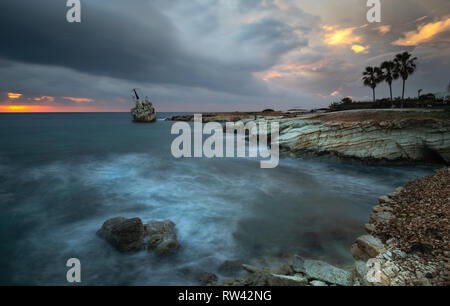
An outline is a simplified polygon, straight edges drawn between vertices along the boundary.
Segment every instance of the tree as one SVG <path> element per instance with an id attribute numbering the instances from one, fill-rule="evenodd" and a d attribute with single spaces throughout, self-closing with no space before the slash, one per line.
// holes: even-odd
<path id="1" fill-rule="evenodd" d="M 393 103 L 392 84 L 393 81 L 399 78 L 399 74 L 397 73 L 396 72 L 396 66 L 394 62 L 392 61 L 386 61 L 382 63 L 380 68 L 382 69 L 382 77 L 385 82 L 389 85 L 391 103 Z"/>
<path id="2" fill-rule="evenodd" d="M 402 79 L 403 80 L 402 99 L 401 107 L 403 108 L 405 88 L 406 81 L 410 75 L 412 75 L 415 71 L 417 66 L 416 65 L 417 57 L 413 57 L 411 56 L 413 55 L 408 52 L 404 52 L 396 55 L 394 60 L 395 66 L 395 73 L 399 75 Z"/>
<path id="3" fill-rule="evenodd" d="M 372 88 L 373 92 L 373 102 L 376 102 L 375 89 L 377 86 L 382 80 L 382 72 L 380 68 L 376 67 L 372 67 L 368 66 L 370 67 L 366 67 L 364 72 L 363 73 L 363 78 L 362 78 L 364 85 L 369 87 Z"/>

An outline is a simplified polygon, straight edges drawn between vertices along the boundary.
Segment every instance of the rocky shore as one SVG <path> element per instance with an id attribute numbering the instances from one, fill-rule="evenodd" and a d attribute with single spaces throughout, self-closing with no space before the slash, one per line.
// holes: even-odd
<path id="1" fill-rule="evenodd" d="M 373 162 L 430 162 L 446 164 L 450 164 L 450 112 L 445 111 L 396 111 L 384 110 L 366 111 L 354 111 L 316 114 L 318 113 L 302 114 L 277 112 L 269 113 L 212 113 L 203 115 L 203 122 L 232 122 L 242 120 L 244 123 L 251 120 L 262 121 L 278 121 L 280 125 L 280 132 L 279 143 L 281 151 L 294 157 L 312 156 L 334 156 Z M 172 120 L 192 121 L 193 115 L 172 117 Z"/>
<path id="2" fill-rule="evenodd" d="M 374 206 L 369 222 L 366 226 L 367 235 L 359 237 L 351 250 L 356 261 L 355 266 L 355 284 L 369 285 L 365 277 L 367 270 L 366 261 L 370 258 L 375 258 L 379 260 L 381 271 L 379 275 L 381 281 L 380 285 L 431 285 L 450 286 L 450 168 L 444 168 L 429 176 L 415 180 L 397 189 L 387 196 L 380 197 L 378 206 Z"/>
<path id="3" fill-rule="evenodd" d="M 248 275 L 225 279 L 222 284 L 226 286 L 342 286 L 446 286 L 450 285 L 450 168 L 444 168 L 429 176 L 415 180 L 397 189 L 389 195 L 380 197 L 378 205 L 374 207 L 369 222 L 365 227 L 368 234 L 358 237 L 350 250 L 355 260 L 354 266 L 350 268 L 344 268 L 336 267 L 322 261 L 304 259 L 297 255 L 287 257 L 283 259 L 284 264 L 277 268 L 272 265 L 261 266 L 257 267 L 244 264 L 241 267 L 252 274 Z"/>
<path id="4" fill-rule="evenodd" d="M 297 255 L 287 254 L 279 258 L 263 258 L 257 260 L 257 264 L 251 265 L 241 261 L 226 261 L 219 267 L 212 267 L 210 271 L 196 271 L 198 284 L 207 285 L 240 286 L 407 286 L 450 286 L 450 168 L 444 168 L 437 171 L 432 175 L 414 180 L 386 196 L 380 196 L 378 205 L 374 206 L 369 221 L 365 226 L 367 234 L 357 238 L 349 250 L 355 260 L 354 265 L 347 267 L 337 267 L 323 261 L 303 258 Z M 139 251 L 143 249 L 154 252 L 159 256 L 175 254 L 181 246 L 177 239 L 175 224 L 170 221 L 151 221 L 144 225 L 139 218 L 130 219 L 118 217 L 106 221 L 97 233 L 101 237 L 121 252 Z M 192 274 L 189 270 L 182 273 Z M 215 270 L 218 275 L 211 272 Z"/>

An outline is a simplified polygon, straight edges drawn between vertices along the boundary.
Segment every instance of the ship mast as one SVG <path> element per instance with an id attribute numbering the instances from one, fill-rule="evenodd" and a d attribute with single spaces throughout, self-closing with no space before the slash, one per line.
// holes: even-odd
<path id="1" fill-rule="evenodd" d="M 133 89 L 136 99 L 139 100 L 140 99 L 135 88 Z"/>

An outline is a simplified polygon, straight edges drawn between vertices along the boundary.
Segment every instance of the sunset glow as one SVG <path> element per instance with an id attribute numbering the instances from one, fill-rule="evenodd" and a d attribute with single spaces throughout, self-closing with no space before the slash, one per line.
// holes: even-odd
<path id="1" fill-rule="evenodd" d="M 87 102 L 85 103 L 90 103 L 94 101 L 93 99 L 85 98 L 66 97 L 63 97 L 63 99 L 69 100 L 75 102 L 80 103 Z"/>
<path id="2" fill-rule="evenodd" d="M 359 53 L 368 53 L 369 46 L 365 47 L 360 45 L 353 45 L 352 48 L 353 51 L 358 54 Z"/>
<path id="3" fill-rule="evenodd" d="M 36 105 L 0 105 L 0 113 L 41 113 L 64 112 L 100 112 L 104 111 L 113 112 L 121 112 L 125 110 L 121 109 L 104 109 L 97 107 L 72 107 L 68 106 Z"/>
<path id="4" fill-rule="evenodd" d="M 17 99 L 21 97 L 23 95 L 19 93 L 16 93 L 8 92 L 8 98 L 11 99 Z"/>
<path id="5" fill-rule="evenodd" d="M 450 17 L 440 21 L 434 22 L 419 26 L 417 30 L 408 32 L 404 34 L 405 38 L 401 38 L 396 41 L 392 43 L 393 45 L 404 46 L 413 46 L 428 42 L 435 36 L 440 33 L 450 30 Z"/>
<path id="6" fill-rule="evenodd" d="M 361 37 L 356 35 L 355 36 L 353 32 L 358 28 L 356 27 L 347 28 L 335 30 L 334 31 L 332 27 L 324 27 L 324 29 L 328 31 L 333 31 L 330 33 L 325 34 L 325 38 L 324 42 L 329 45 L 346 45 L 361 41 Z"/>

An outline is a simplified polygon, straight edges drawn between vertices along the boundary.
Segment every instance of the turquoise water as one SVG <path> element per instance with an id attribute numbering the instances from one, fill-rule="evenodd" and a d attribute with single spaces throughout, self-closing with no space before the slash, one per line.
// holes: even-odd
<path id="1" fill-rule="evenodd" d="M 285 252 L 298 253 L 307 257 L 324 259 L 337 264 L 351 263 L 349 248 L 356 237 L 362 233 L 372 206 L 377 204 L 377 198 L 412 179 L 431 173 L 433 169 L 429 166 L 380 166 L 295 159 L 282 159 L 277 169 L 260 169 L 259 161 L 251 159 L 174 159 L 169 150 L 174 136 L 170 135 L 171 122 L 159 121 L 154 124 L 133 124 L 126 113 L 94 113 L 88 114 L 0 114 L 0 284 L 66 285 L 66 260 L 73 257 L 80 259 L 82 266 L 82 281 L 84 285 L 195 285 L 197 272 L 215 272 L 224 259 L 250 261 L 263 256 L 277 256 Z M 178 235 L 182 248 L 175 256 L 160 258 L 145 252 L 121 254 L 95 235 L 105 220 L 116 216 L 139 217 L 145 222 L 150 220 L 171 219 L 177 224 Z M 158 114 L 163 119 L 174 114 Z"/>

